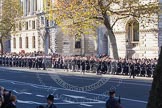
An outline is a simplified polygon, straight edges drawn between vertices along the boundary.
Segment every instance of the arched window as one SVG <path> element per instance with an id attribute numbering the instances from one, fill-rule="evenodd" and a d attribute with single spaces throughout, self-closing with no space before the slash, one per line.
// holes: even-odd
<path id="1" fill-rule="evenodd" d="M 26 48 L 30 47 L 28 45 L 28 37 L 26 37 Z"/>
<path id="2" fill-rule="evenodd" d="M 19 48 L 22 48 L 22 37 L 19 37 Z"/>
<path id="3" fill-rule="evenodd" d="M 131 41 L 133 43 L 138 43 L 139 41 L 139 23 L 135 20 L 131 20 L 133 21 L 128 22 L 127 26 L 128 24 L 127 28 L 128 27 L 127 29 L 128 33 L 128 41 Z"/>
<path id="4" fill-rule="evenodd" d="M 16 48 L 16 38 L 13 38 L 13 48 Z"/>
<path id="5" fill-rule="evenodd" d="M 32 47 L 35 48 L 36 48 L 36 46 L 35 43 L 36 45 L 35 40 L 35 36 L 33 36 L 32 39 Z"/>

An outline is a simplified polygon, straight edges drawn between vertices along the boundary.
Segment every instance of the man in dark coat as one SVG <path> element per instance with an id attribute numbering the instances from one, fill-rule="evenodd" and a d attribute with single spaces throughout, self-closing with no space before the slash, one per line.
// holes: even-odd
<path id="1" fill-rule="evenodd" d="M 54 96 L 53 95 L 49 95 L 47 98 L 47 103 L 48 103 L 45 108 L 56 108 L 56 106 L 54 104 Z"/>
<path id="2" fill-rule="evenodd" d="M 120 104 L 119 100 L 116 100 L 115 97 L 115 91 L 114 90 L 110 90 L 109 95 L 110 96 L 106 103 L 106 108 L 122 108 L 122 106 Z"/>

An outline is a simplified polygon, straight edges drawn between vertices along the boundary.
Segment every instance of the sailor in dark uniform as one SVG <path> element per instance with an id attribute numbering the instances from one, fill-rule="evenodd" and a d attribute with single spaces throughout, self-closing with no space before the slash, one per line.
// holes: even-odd
<path id="1" fill-rule="evenodd" d="M 152 74 L 151 69 L 152 71 L 152 66 L 150 62 L 149 61 L 146 65 L 146 70 L 148 78 L 149 76 L 150 78 Z"/>
<path id="2" fill-rule="evenodd" d="M 80 57 L 76 59 L 78 60 L 76 61 L 77 65 L 77 70 L 78 72 L 81 68 L 81 62 Z"/>
<path id="3" fill-rule="evenodd" d="M 143 63 L 141 65 L 141 76 L 145 76 L 146 72 L 146 65 L 147 64 Z"/>
<path id="4" fill-rule="evenodd" d="M 117 63 L 114 59 L 111 63 L 111 73 L 115 75 L 116 73 L 117 67 Z"/>
<path id="5" fill-rule="evenodd" d="M 0 66 L 2 66 L 2 56 L 0 54 Z"/>
<path id="6" fill-rule="evenodd" d="M 7 65 L 6 64 L 6 56 L 3 56 L 2 60 L 3 62 L 3 66 Z"/>
<path id="7" fill-rule="evenodd" d="M 85 74 L 86 66 L 86 65 L 85 61 L 86 63 L 85 58 L 83 58 L 81 62 L 82 72 L 81 70 L 82 74 Z"/>
<path id="8" fill-rule="evenodd" d="M 103 64 L 101 66 L 102 74 L 106 74 L 107 72 L 107 62 L 104 60 L 103 59 L 101 64 Z"/>
<path id="9" fill-rule="evenodd" d="M 38 71 L 39 65 L 39 58 L 37 56 L 35 59 L 35 66 Z"/>
<path id="10" fill-rule="evenodd" d="M 135 75 L 139 75 L 140 71 L 139 69 L 139 65 L 137 61 L 135 61 L 134 66 Z"/>
<path id="11" fill-rule="evenodd" d="M 120 74 L 122 71 L 122 65 L 121 61 L 118 61 L 117 66 L 117 74 Z"/>
<path id="12" fill-rule="evenodd" d="M 32 58 L 28 58 L 28 64 L 29 62 L 28 66 L 29 64 L 29 69 L 31 69 L 33 64 L 32 65 L 33 61 L 32 63 Z"/>
<path id="13" fill-rule="evenodd" d="M 126 75 L 127 71 L 128 73 L 127 63 L 125 59 L 122 65 L 123 67 L 123 75 Z"/>
<path id="14" fill-rule="evenodd" d="M 130 79 L 131 77 L 132 75 L 134 79 L 135 77 L 135 63 L 132 62 L 130 66 Z"/>
<path id="15" fill-rule="evenodd" d="M 86 68 L 86 72 L 89 72 L 90 68 L 90 63 L 88 58 L 86 58 L 85 62 Z"/>
<path id="16" fill-rule="evenodd" d="M 106 62 L 107 68 L 107 73 L 110 74 L 111 72 L 111 60 L 108 59 Z"/>
<path id="17" fill-rule="evenodd" d="M 9 63 L 10 65 L 11 68 L 13 64 L 13 56 L 10 56 L 9 61 L 11 62 Z"/>
<path id="18" fill-rule="evenodd" d="M 97 73 L 95 74 L 99 75 L 97 74 L 101 74 L 101 70 L 102 62 L 100 58 L 99 61 L 98 59 L 96 63 L 97 63 L 96 67 L 97 65 Z"/>
<path id="19" fill-rule="evenodd" d="M 72 71 L 75 72 L 75 70 L 76 60 L 74 56 L 72 59 L 71 66 L 72 64 Z"/>

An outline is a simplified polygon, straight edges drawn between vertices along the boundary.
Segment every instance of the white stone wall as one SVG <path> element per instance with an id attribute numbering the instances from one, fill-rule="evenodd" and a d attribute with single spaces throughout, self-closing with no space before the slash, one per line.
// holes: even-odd
<path id="1" fill-rule="evenodd" d="M 134 46 L 135 47 L 131 46 L 134 45 L 130 43 L 129 46 L 127 53 L 134 53 L 132 54 L 128 54 L 131 56 L 129 57 L 138 58 L 145 58 L 145 57 L 149 58 L 153 58 L 158 57 L 158 29 L 157 22 L 150 22 L 148 23 L 144 22 L 140 22 L 140 19 L 137 19 L 138 22 L 139 20 L 139 37 L 140 35 L 139 43 Z M 126 40 L 128 35 L 127 33 L 127 29 L 126 25 L 130 18 L 126 19 L 125 19 L 118 21 L 114 27 L 114 32 L 116 37 L 117 45 L 118 49 L 119 57 L 123 57 L 122 58 L 126 57 Z M 111 48 L 110 50 L 110 56 L 112 53 Z M 154 18 L 153 16 L 152 20 Z M 157 19 L 157 16 L 156 17 Z"/>
<path id="2" fill-rule="evenodd" d="M 22 50 L 24 50 L 26 52 L 31 52 L 38 51 L 38 43 L 37 39 L 38 41 L 38 36 L 36 31 L 31 31 L 33 32 L 29 31 L 31 32 L 24 32 L 20 34 L 18 34 L 14 36 L 12 36 L 11 41 L 11 52 L 15 52 L 18 53 Z M 22 48 L 20 48 L 19 43 L 19 37 L 22 37 Z M 32 37 L 35 36 L 35 48 L 33 48 L 32 42 L 32 40 L 33 42 Z M 13 38 L 16 38 L 16 48 L 14 48 Z M 26 48 L 26 35 L 28 38 L 28 48 Z"/>
<path id="3" fill-rule="evenodd" d="M 25 30 L 25 26 L 24 26 L 22 26 L 22 30 L 20 32 L 18 28 L 15 30 L 17 30 L 16 34 L 15 32 L 11 34 L 11 52 L 17 52 L 17 53 L 21 51 L 21 50 L 25 50 L 25 52 L 43 51 L 44 51 L 43 40 L 42 36 L 44 36 L 44 27 L 46 26 L 42 25 L 41 18 L 38 25 L 37 18 L 39 18 L 35 15 L 38 13 L 42 12 L 43 10 L 43 0 L 22 0 L 23 6 L 22 4 L 23 8 L 23 14 L 22 19 L 21 19 L 17 22 L 21 21 L 23 25 L 25 25 L 25 22 L 28 22 L 28 30 Z M 25 44 L 26 42 L 25 41 L 27 35 L 29 41 L 28 44 L 29 42 L 29 46 L 30 47 L 26 48 L 26 44 Z M 19 43 L 19 37 L 22 37 L 22 48 L 20 48 Z M 34 35 L 35 37 L 35 48 L 33 48 L 33 47 L 32 43 L 33 45 L 32 38 Z M 13 44 L 13 40 L 14 36 L 16 39 L 16 48 L 14 48 Z M 53 40 L 51 41 L 56 40 L 53 38 L 55 38 L 55 34 L 52 33 L 53 32 L 53 30 L 50 35 L 54 37 L 50 38 Z M 32 29 L 32 21 L 35 21 L 35 29 Z M 40 31 L 40 35 L 38 32 L 39 32 L 37 29 L 37 28 L 39 24 L 41 29 Z M 30 11 L 29 9 L 30 6 Z M 45 23 L 45 18 L 44 21 Z M 55 52 L 55 49 L 54 50 Z"/>
<path id="4" fill-rule="evenodd" d="M 38 33 L 38 31 L 36 29 L 37 26 L 35 26 L 35 29 L 32 29 L 32 21 L 35 21 L 35 25 L 36 23 L 36 22 L 37 17 L 35 15 L 31 16 L 22 17 L 22 19 L 17 22 L 21 22 L 22 26 L 22 30 L 20 32 L 18 28 L 16 29 L 17 31 L 12 33 L 11 36 L 11 52 L 17 52 L 17 53 L 21 51 L 21 50 L 25 50 L 25 52 L 32 52 L 40 50 L 38 48 L 38 36 L 39 38 Z M 22 48 L 20 48 L 19 43 L 19 37 L 22 37 Z M 32 43 L 32 40 L 33 42 L 32 37 L 35 36 L 35 47 L 34 49 Z M 14 48 L 13 44 L 13 40 L 14 36 L 16 39 L 16 48 Z M 26 30 L 24 25 L 26 21 L 27 23 L 28 21 L 28 30 Z M 26 48 L 26 37 L 28 37 L 28 46 L 30 47 Z M 41 46 L 41 50 L 43 49 Z"/>

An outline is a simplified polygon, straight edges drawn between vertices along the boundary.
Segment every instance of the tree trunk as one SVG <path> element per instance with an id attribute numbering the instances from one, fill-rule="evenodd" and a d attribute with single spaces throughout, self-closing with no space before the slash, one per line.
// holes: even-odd
<path id="1" fill-rule="evenodd" d="M 3 43 L 3 39 L 1 37 L 0 41 L 1 47 L 1 52 L 0 52 L 3 56 L 3 47 L 4 49 Z"/>
<path id="2" fill-rule="evenodd" d="M 148 101 L 147 108 L 162 108 L 162 51 L 161 50 L 157 66 L 155 70 L 154 75 L 152 86 L 150 93 L 149 99 Z M 161 48 L 162 50 L 162 46 Z"/>
<path id="3" fill-rule="evenodd" d="M 106 13 L 107 12 L 103 13 L 104 21 L 104 25 L 106 26 L 108 33 L 110 41 L 110 44 L 112 48 L 113 58 L 115 59 L 119 59 L 118 52 L 117 43 L 116 42 L 116 38 L 113 31 L 111 26 L 110 23 L 108 16 Z"/>

